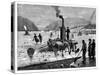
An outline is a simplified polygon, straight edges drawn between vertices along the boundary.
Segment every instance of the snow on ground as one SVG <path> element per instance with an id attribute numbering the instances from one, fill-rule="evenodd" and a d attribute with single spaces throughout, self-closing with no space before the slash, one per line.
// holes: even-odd
<path id="1" fill-rule="evenodd" d="M 18 32 L 17 35 L 18 33 L 17 40 L 18 38 L 17 42 L 18 40 L 17 45 L 17 60 L 18 68 L 20 66 L 24 66 L 32 64 L 35 64 L 43 62 L 47 62 L 59 60 L 66 59 L 70 58 L 75 57 L 78 55 L 73 52 L 70 56 L 68 53 L 69 52 L 64 52 L 64 56 L 66 57 L 62 58 L 61 56 L 61 52 L 59 51 L 58 50 L 59 56 L 55 57 L 54 53 L 52 52 L 44 52 L 40 53 L 38 48 L 42 46 L 40 45 L 42 45 L 45 46 L 48 39 L 49 37 L 50 39 L 50 32 L 38 32 L 36 31 L 37 32 L 33 31 L 35 32 L 31 32 L 30 33 L 29 37 L 27 34 L 25 37 L 24 32 Z M 77 34 L 74 34 L 74 41 L 75 39 L 78 43 L 77 47 L 81 49 L 81 43 L 83 42 L 80 42 L 84 39 L 88 45 L 88 40 L 89 38 L 94 39 L 95 39 L 95 35 L 87 35 L 77 36 Z M 43 43 L 41 44 L 39 42 L 37 46 L 33 40 L 34 34 L 35 33 L 38 35 L 40 33 L 42 34 L 43 38 Z M 34 53 L 32 61 L 30 63 L 30 60 L 27 54 L 27 49 L 31 47 L 35 49 L 35 53 Z M 54 37 L 53 35 L 52 40 L 53 38 L 57 38 L 59 33 L 59 32 L 54 33 L 56 32 L 53 33 Z M 72 39 L 71 36 L 70 38 Z M 80 55 L 81 57 L 81 54 Z"/>

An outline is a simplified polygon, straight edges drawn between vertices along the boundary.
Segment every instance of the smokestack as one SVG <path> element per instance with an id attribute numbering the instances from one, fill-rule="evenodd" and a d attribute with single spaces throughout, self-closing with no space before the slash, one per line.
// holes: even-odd
<path id="1" fill-rule="evenodd" d="M 56 17 L 58 17 L 63 20 L 64 20 L 63 16 L 61 15 L 60 14 L 59 6 L 51 6 L 55 9 L 56 13 Z"/>
<path id="2" fill-rule="evenodd" d="M 62 41 L 63 43 L 66 38 L 65 36 L 66 36 L 65 32 L 66 30 L 64 24 L 64 19 L 62 15 L 60 15 L 60 11 L 58 6 L 53 6 L 54 10 L 55 8 L 56 13 L 56 17 L 59 17 L 62 21 L 62 26 L 60 28 L 60 38 Z"/>

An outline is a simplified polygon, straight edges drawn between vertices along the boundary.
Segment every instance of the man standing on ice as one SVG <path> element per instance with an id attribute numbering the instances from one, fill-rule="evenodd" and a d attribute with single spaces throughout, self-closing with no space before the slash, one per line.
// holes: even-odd
<path id="1" fill-rule="evenodd" d="M 67 33 L 67 40 L 69 40 L 69 36 L 70 30 L 68 26 L 66 31 Z"/>
<path id="2" fill-rule="evenodd" d="M 40 32 L 39 35 L 38 35 L 40 43 L 42 43 L 42 36 Z"/>
<path id="3" fill-rule="evenodd" d="M 92 49 L 91 53 L 93 60 L 95 57 L 95 39 L 93 39 L 92 45 Z"/>
<path id="4" fill-rule="evenodd" d="M 92 48 L 91 39 L 89 39 L 88 48 L 88 54 L 90 60 L 91 58 L 91 52 Z"/>
<path id="5" fill-rule="evenodd" d="M 84 65 L 86 61 L 86 51 L 87 47 L 85 42 L 86 41 L 82 40 L 82 53 L 83 61 L 82 61 Z"/>
<path id="6" fill-rule="evenodd" d="M 34 32 L 34 38 L 33 41 L 34 39 L 37 45 L 39 41 L 39 40 L 36 34 Z"/>

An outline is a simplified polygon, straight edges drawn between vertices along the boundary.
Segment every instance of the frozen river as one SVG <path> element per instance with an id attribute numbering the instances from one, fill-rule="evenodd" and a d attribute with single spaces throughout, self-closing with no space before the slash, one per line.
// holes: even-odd
<path id="1" fill-rule="evenodd" d="M 35 31 L 37 32 L 33 31 L 35 32 L 31 32 L 30 33 L 29 37 L 27 34 L 25 37 L 24 32 L 18 32 L 17 35 L 17 63 L 18 67 L 21 66 L 23 66 L 30 65 L 30 61 L 28 56 L 27 53 L 27 49 L 31 47 L 35 49 L 35 54 L 34 52 L 33 58 L 31 64 L 35 64 L 43 62 L 47 62 L 59 60 L 71 58 L 76 56 L 78 55 L 73 52 L 70 56 L 68 53 L 69 52 L 64 52 L 64 56 L 66 57 L 62 58 L 61 56 L 61 52 L 58 51 L 59 55 L 60 56 L 55 57 L 54 53 L 52 52 L 44 52 L 40 53 L 38 48 L 42 46 L 47 44 L 47 42 L 50 37 L 50 32 L 39 32 Z M 81 41 L 84 40 L 85 40 L 88 45 L 88 40 L 89 38 L 94 39 L 96 38 L 96 36 L 92 34 L 90 35 L 84 35 L 84 34 L 81 36 L 77 36 L 76 32 L 74 35 L 74 41 L 75 39 L 78 43 L 77 47 L 81 49 L 81 44 L 82 46 Z M 41 45 L 39 42 L 37 46 L 33 40 L 34 34 L 35 33 L 38 35 L 40 33 L 41 33 L 43 37 L 43 41 Z M 59 36 L 59 32 L 54 32 L 53 35 L 52 39 L 55 38 L 57 38 Z M 86 56 L 88 54 L 87 52 Z M 72 40 L 71 36 L 70 37 Z M 81 57 L 81 54 L 80 55 Z"/>

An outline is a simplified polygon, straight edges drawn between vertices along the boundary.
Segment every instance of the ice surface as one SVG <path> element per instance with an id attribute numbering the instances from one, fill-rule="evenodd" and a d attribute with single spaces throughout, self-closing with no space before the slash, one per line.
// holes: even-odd
<path id="1" fill-rule="evenodd" d="M 17 48 L 17 60 L 18 68 L 20 66 L 24 66 L 32 64 L 35 64 L 43 62 L 49 62 L 59 60 L 71 58 L 75 57 L 79 54 L 75 54 L 73 51 L 70 56 L 68 53 L 69 52 L 64 52 L 64 57 L 61 56 L 61 52 L 59 50 L 58 52 L 59 56 L 55 57 L 54 53 L 52 52 L 44 52 L 40 53 L 39 50 L 39 49 L 41 46 L 45 46 L 47 43 L 47 41 L 50 37 L 50 32 L 39 32 L 35 31 L 37 32 L 33 31 L 35 32 L 30 32 L 30 35 L 26 35 L 25 37 L 24 33 L 26 32 L 20 32 L 16 33 L 18 34 L 17 38 L 18 36 L 18 40 L 16 41 L 18 41 Z M 81 41 L 84 39 L 85 40 L 88 45 L 88 40 L 89 38 L 94 39 L 95 39 L 95 35 L 91 34 L 93 35 L 87 35 L 77 36 L 76 32 L 74 35 L 74 41 L 75 39 L 78 43 L 77 48 L 81 49 L 81 44 L 82 46 Z M 40 33 L 41 33 L 43 37 L 43 41 L 41 45 L 39 42 L 37 46 L 33 40 L 34 33 L 36 33 L 38 35 Z M 27 49 L 31 47 L 35 49 L 35 52 L 33 56 L 32 60 L 31 62 L 27 54 Z M 54 32 L 53 35 L 52 39 L 57 38 L 59 33 L 60 32 Z M 83 55 L 82 54 L 81 52 L 79 56 Z M 86 55 L 87 57 L 88 52 Z M 72 39 L 71 36 L 70 38 Z"/>

